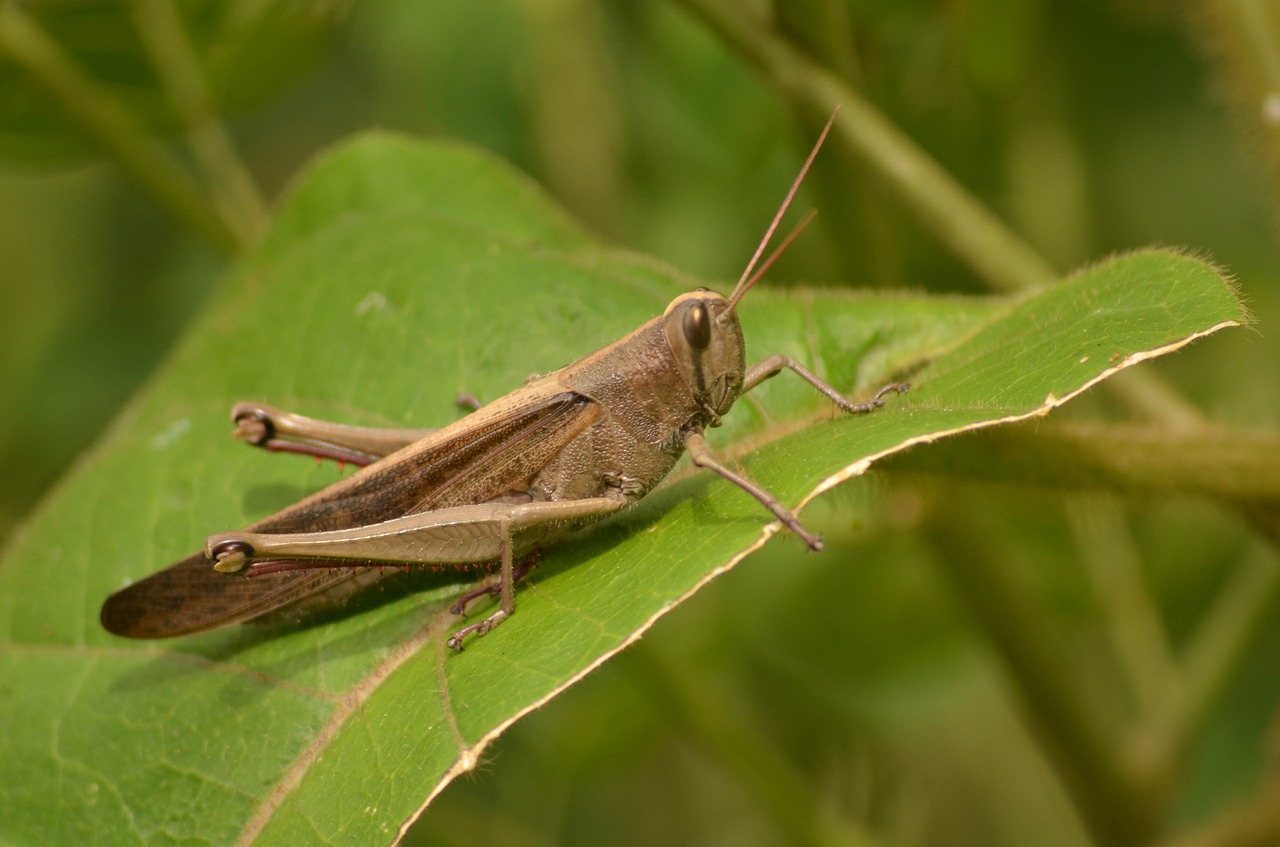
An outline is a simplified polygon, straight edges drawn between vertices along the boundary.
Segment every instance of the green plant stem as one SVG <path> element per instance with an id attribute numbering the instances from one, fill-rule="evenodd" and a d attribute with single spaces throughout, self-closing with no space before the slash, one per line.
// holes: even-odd
<path id="1" fill-rule="evenodd" d="M 1264 90 L 1270 93 L 1280 93 L 1280 12 L 1273 3 L 1266 0 L 1229 0 L 1228 2 L 1213 4 L 1221 9 L 1249 48 L 1247 52 L 1258 69 L 1258 76 L 1262 81 Z"/>
<path id="2" fill-rule="evenodd" d="M 854 37 L 856 30 L 852 20 L 849 5 L 841 0 L 788 0 L 782 3 L 772 2 L 772 9 L 781 29 L 794 41 L 828 68 L 844 79 L 856 85 L 861 79 L 860 63 Z"/>
<path id="3" fill-rule="evenodd" d="M 1184 692 L 1170 726 L 1165 730 L 1171 755 L 1179 755 L 1196 735 L 1234 678 L 1248 648 L 1255 642 L 1258 633 L 1272 618 L 1280 602 L 1280 567 L 1272 549 L 1254 551 L 1231 575 L 1225 587 L 1220 591 L 1189 641 L 1184 662 Z"/>
<path id="4" fill-rule="evenodd" d="M 1081 489 L 1096 488 L 1127 493 L 1194 494 L 1217 498 L 1239 509 L 1256 529 L 1275 538 L 1280 497 L 1280 436 L 1273 432 L 1219 429 L 1207 432 L 1177 433 L 1132 426 L 1061 424 L 999 428 L 887 461 L 881 469 L 909 470 L 961 477 Z M 1166 707 L 1148 711 L 1134 738 L 1134 770 L 1146 775 L 1140 779 L 1156 784 L 1175 771 L 1190 744 L 1231 683 L 1245 653 L 1280 602 L 1280 571 L 1271 549 L 1258 551 L 1232 573 L 1189 641 L 1185 659 L 1171 667 L 1163 658 L 1141 671 L 1170 681 Z M 1167 654 L 1147 633 L 1141 640 L 1148 643 L 1132 655 Z"/>
<path id="5" fill-rule="evenodd" d="M 591 221 L 597 231 L 616 232 L 622 177 L 623 118 L 616 93 L 619 82 L 610 76 L 614 66 L 604 51 L 602 8 L 589 0 L 566 0 L 550 3 L 540 0 L 524 0 L 513 5 L 526 35 L 520 70 L 527 96 L 528 114 L 546 181 L 581 219 Z M 591 115 L 591 130 L 585 132 L 580 119 L 582 115 Z"/>
<path id="6" fill-rule="evenodd" d="M 1130 368 L 1110 378 L 1103 386 L 1133 420 L 1159 425 L 1163 429 L 1190 432 L 1208 427 L 1209 422 L 1200 409 L 1188 401 L 1182 394 L 1179 389 L 1150 369 Z"/>
<path id="7" fill-rule="evenodd" d="M 1255 128 L 1261 142 L 1258 146 L 1271 161 L 1273 197 L 1280 187 L 1275 177 L 1280 174 L 1280 10 L 1272 0 L 1201 0 L 1195 22 L 1204 26 L 1195 34 L 1207 40 L 1231 84 L 1231 91 L 1247 126 Z"/>
<path id="8" fill-rule="evenodd" d="M 254 243 L 265 231 L 270 220 L 266 203 L 236 150 L 221 121 L 198 58 L 172 0 L 132 0 L 135 24 L 165 87 L 174 110 L 182 125 L 195 161 L 204 171 L 205 183 L 225 222 L 234 229 L 240 243 Z"/>
<path id="9" fill-rule="evenodd" d="M 953 504 L 930 528 L 939 557 L 963 599 L 1003 660 L 1031 722 L 1043 742 L 1045 750 L 1090 832 L 1101 845 L 1141 844 L 1155 833 L 1157 812 L 1162 798 L 1140 779 L 1121 737 L 1110 731 L 1099 704 L 1093 701 L 1078 680 L 1045 617 L 1013 576 L 1019 565 L 1008 560 L 1007 545 L 999 543 L 999 529 L 978 509 Z"/>
<path id="10" fill-rule="evenodd" d="M 1075 489 L 1107 490 L 1122 494 L 1171 494 L 1201 496 L 1234 504 L 1252 504 L 1267 513 L 1280 503 L 1280 434 L 1272 430 L 1244 430 L 1222 426 L 1188 433 L 1140 425 L 1073 423 L 1035 423 L 994 428 L 890 458 L 879 466 L 883 470 L 903 470 L 972 479 Z M 1266 516 L 1258 514 L 1255 526 Z"/>
<path id="11" fill-rule="evenodd" d="M 842 144 L 869 163 L 927 228 L 995 290 L 1014 292 L 1043 287 L 1055 282 L 1059 274 L 956 181 L 902 131 L 844 81 L 818 65 L 755 18 L 752 7 L 715 0 L 679 0 L 796 102 L 821 115 L 828 114 L 836 103 L 842 107 L 832 131 Z"/>
<path id="12" fill-rule="evenodd" d="M 647 690 L 686 726 L 689 732 L 724 763 L 726 771 L 741 781 L 784 834 L 783 843 L 814 846 L 877 847 L 877 839 L 857 824 L 839 817 L 834 810 L 818 801 L 815 790 L 784 756 L 767 743 L 758 730 L 738 718 L 734 704 L 710 695 L 706 681 L 676 659 L 646 642 L 626 654 L 629 666 L 643 674 Z"/>
<path id="13" fill-rule="evenodd" d="M 0 0 L 0 54 L 12 61 L 52 96 L 75 122 L 162 203 L 170 208 L 183 220 L 217 244 L 234 251 L 246 246 L 233 227 L 209 201 L 198 185 L 163 147 L 152 141 L 127 113 L 102 92 L 19 4 L 10 0 Z"/>
<path id="14" fill-rule="evenodd" d="M 1232 810 L 1218 815 L 1208 824 L 1202 828 L 1172 840 L 1164 842 L 1159 847 L 1272 847 L 1280 842 L 1280 780 L 1272 779 L 1258 790 L 1249 800 Z"/>
<path id="15" fill-rule="evenodd" d="M 1140 725 L 1167 720 L 1170 704 L 1174 701 L 1180 675 L 1162 625 L 1159 612 L 1142 578 L 1140 554 L 1134 543 L 1122 505 L 1111 498 L 1082 495 L 1067 499 L 1067 513 L 1085 569 L 1096 589 L 1096 595 L 1123 677 L 1128 684 Z"/>

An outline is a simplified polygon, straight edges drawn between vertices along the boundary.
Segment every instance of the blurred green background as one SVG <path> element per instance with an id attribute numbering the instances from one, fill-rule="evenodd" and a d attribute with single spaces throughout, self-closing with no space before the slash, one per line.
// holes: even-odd
<path id="1" fill-rule="evenodd" d="M 512 159 L 604 238 L 710 279 L 735 279 L 814 135 L 814 123 L 705 22 L 716 15 L 771 24 L 861 93 L 1061 273 L 1115 251 L 1151 244 L 1185 246 L 1231 270 L 1257 319 L 1256 330 L 1229 332 L 1153 366 L 1211 419 L 1271 436 L 1280 405 L 1277 345 L 1269 326 L 1280 305 L 1275 208 L 1280 138 L 1280 13 L 1272 2 L 1231 3 L 862 0 L 777 3 L 398 0 L 383 2 L 0 2 L 0 535 L 8 535 L 145 380 L 312 155 L 351 133 L 372 127 L 464 140 Z M 477 772 L 446 789 L 409 836 L 412 844 L 721 844 L 864 843 L 889 845 L 1280 844 L 1280 632 L 1273 479 L 1257 503 L 1214 502 L 1179 491 L 1061 491 L 1028 466 L 1020 479 L 983 483 L 938 462 L 923 469 L 902 463 L 830 495 L 808 512 L 832 545 L 821 557 L 782 544 L 762 552 L 668 617 L 638 645 L 508 732 Z M 800 201 L 822 214 L 769 280 L 981 295 L 987 283 L 899 201 L 878 169 L 830 144 Z M 1118 785 L 1079 784 L 1108 774 L 1071 768 L 1082 759 L 1036 672 L 1065 684 L 1120 749 Z M 120 120 L 155 139 L 143 162 L 167 162 L 229 215 L 192 212 L 119 146 Z M 176 8 L 198 68 L 163 52 L 165 11 Z M 1088 397 L 1064 418 L 1120 419 L 1104 397 Z M 1027 659 L 1017 647 L 1028 626 L 1053 648 Z M 1184 726 L 1169 703 L 1202 692 Z M 67 67 L 93 87 L 79 98 Z"/>

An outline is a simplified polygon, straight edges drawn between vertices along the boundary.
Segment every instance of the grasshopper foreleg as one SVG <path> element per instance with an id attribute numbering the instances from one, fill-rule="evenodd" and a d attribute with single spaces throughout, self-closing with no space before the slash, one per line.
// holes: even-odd
<path id="1" fill-rule="evenodd" d="M 905 383 L 891 383 L 882 387 L 871 399 L 855 403 L 849 401 L 842 393 L 801 364 L 787 356 L 778 354 L 769 357 L 748 369 L 744 376 L 743 393 L 748 392 L 765 380 L 777 374 L 784 368 L 791 370 L 831 400 L 843 411 L 854 414 L 864 414 L 883 406 L 885 396 L 890 393 L 904 393 L 911 387 Z"/>
<path id="2" fill-rule="evenodd" d="M 843 411 L 854 414 L 864 414 L 883 406 L 885 396 L 891 393 L 904 393 L 910 388 L 906 383 L 891 383 L 883 387 L 870 399 L 856 403 L 849 401 L 836 389 L 804 366 L 787 356 L 778 354 L 764 360 L 749 369 L 744 375 L 742 392 L 745 393 L 786 368 L 791 370 L 831 400 Z M 818 551 L 824 547 L 821 539 L 804 528 L 797 517 L 769 492 L 720 463 L 711 453 L 701 433 L 695 430 L 685 434 L 685 445 L 695 465 L 711 470 L 738 486 L 754 497 L 773 514 L 781 523 L 806 542 L 810 549 Z"/>

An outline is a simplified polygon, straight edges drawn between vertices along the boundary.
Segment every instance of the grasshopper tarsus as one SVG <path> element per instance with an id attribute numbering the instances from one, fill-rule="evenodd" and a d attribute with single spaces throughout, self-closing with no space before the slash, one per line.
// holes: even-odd
<path id="1" fill-rule="evenodd" d="M 872 399 L 872 401 L 878 404 L 877 408 L 882 405 L 886 396 L 890 394 L 905 394 L 909 392 L 911 387 L 910 383 L 889 383 L 879 389 Z"/>
<path id="2" fill-rule="evenodd" d="M 910 388 L 910 383 L 889 383 L 881 388 L 870 399 L 855 403 L 847 401 L 843 404 L 839 404 L 841 409 L 852 414 L 866 414 L 884 406 L 886 397 L 890 394 L 906 394 Z"/>
<path id="3" fill-rule="evenodd" d="M 468 636 L 480 637 L 485 635 L 510 615 L 505 609 L 498 609 L 483 620 L 457 630 L 447 639 L 446 644 L 449 648 L 459 652 L 463 650 L 464 639 Z"/>

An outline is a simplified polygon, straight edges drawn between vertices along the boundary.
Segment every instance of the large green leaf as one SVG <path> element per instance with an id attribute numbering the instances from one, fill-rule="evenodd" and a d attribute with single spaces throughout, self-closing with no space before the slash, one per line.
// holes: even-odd
<path id="1" fill-rule="evenodd" d="M 160 643 L 129 642 L 109 636 L 97 624 L 98 607 L 109 592 L 195 549 L 209 532 L 242 526 L 337 478 L 334 466 L 263 455 L 231 441 L 226 412 L 237 399 L 262 399 L 312 415 L 369 424 L 436 426 L 457 417 L 454 396 L 466 391 L 487 400 L 620 336 L 696 283 L 650 261 L 599 247 L 509 168 L 473 151 L 376 135 L 348 145 L 310 172 L 283 211 L 269 240 L 249 259 L 156 379 L 20 533 L 0 569 L 0 722 L 0 843 L 375 843 L 387 840 L 500 732 L 634 639 L 663 613 L 770 536 L 768 515 L 740 490 L 705 475 L 685 473 L 630 512 L 548 552 L 511 620 L 458 655 L 445 650 L 442 638 L 455 623 L 445 608 L 471 575 L 425 575 L 408 591 L 383 591 L 361 611 L 305 627 L 241 627 Z M 859 394 L 909 368 L 914 389 L 871 416 L 839 419 L 817 393 L 784 373 L 741 401 L 710 441 L 786 502 L 796 503 L 864 469 L 867 459 L 966 428 L 1039 414 L 1120 368 L 1242 319 L 1242 309 L 1221 277 L 1204 263 L 1170 252 L 1145 252 L 1112 260 L 1039 294 L 1013 302 L 871 297 L 815 290 L 782 295 L 757 286 L 740 308 L 751 357 L 786 352 Z"/>

